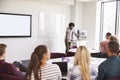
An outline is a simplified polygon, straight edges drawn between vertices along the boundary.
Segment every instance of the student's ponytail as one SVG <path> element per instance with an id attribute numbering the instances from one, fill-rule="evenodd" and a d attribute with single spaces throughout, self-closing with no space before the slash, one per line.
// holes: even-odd
<path id="1" fill-rule="evenodd" d="M 33 53 L 32 53 L 30 62 L 26 73 L 25 79 L 27 80 L 31 80 L 31 79 L 32 72 L 35 79 L 36 80 L 42 80 L 41 77 L 41 70 L 40 66 L 42 65 L 41 61 L 43 57 L 43 54 L 47 53 L 47 47 L 45 45 L 41 45 L 37 47 L 36 47 Z"/>

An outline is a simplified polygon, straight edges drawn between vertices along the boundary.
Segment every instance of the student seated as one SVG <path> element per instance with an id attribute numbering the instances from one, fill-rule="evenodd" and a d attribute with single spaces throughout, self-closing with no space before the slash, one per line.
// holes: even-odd
<path id="1" fill-rule="evenodd" d="M 61 72 L 58 66 L 59 65 L 53 64 L 47 64 L 47 62 L 50 58 L 49 48 L 48 50 L 47 46 L 43 45 L 40 45 L 36 47 L 33 52 L 31 56 L 30 62 L 28 67 L 27 70 L 25 80 L 61 80 Z"/>
<path id="2" fill-rule="evenodd" d="M 16 67 L 12 64 L 5 62 L 6 53 L 6 49 L 7 45 L 3 44 L 0 44 L 0 74 L 4 74 L 14 76 L 20 77 L 18 78 L 23 79 L 23 76 L 21 72 L 20 72 L 18 68 L 14 68 Z"/>
<path id="3" fill-rule="evenodd" d="M 115 36 L 112 35 L 110 38 L 110 39 L 109 43 L 111 41 L 118 42 L 119 44 L 119 39 Z"/>
<path id="4" fill-rule="evenodd" d="M 114 41 L 119 43 L 119 39 L 115 36 L 111 36 L 110 39 L 110 41 Z M 120 57 L 120 48 L 119 51 L 117 53 L 118 57 Z"/>
<path id="5" fill-rule="evenodd" d="M 107 60 L 100 64 L 98 70 L 98 75 L 97 80 L 104 80 L 109 78 L 120 77 L 120 60 L 118 56 L 117 55 L 118 49 L 119 51 L 119 46 L 118 42 L 112 41 L 111 40 L 108 44 L 107 53 L 108 57 Z"/>
<path id="6" fill-rule="evenodd" d="M 107 32 L 105 38 L 106 36 L 106 40 L 105 40 L 101 42 L 100 43 L 100 49 L 101 57 L 106 58 L 107 56 L 106 51 L 107 53 L 107 46 L 111 36 L 111 33 L 108 32 L 108 34 Z"/>
<path id="7" fill-rule="evenodd" d="M 76 53 L 75 54 L 74 63 L 74 67 L 69 70 L 68 73 L 68 80 L 96 80 L 97 72 L 93 67 L 95 66 L 90 65 L 90 60 L 91 56 L 86 47 L 84 46 L 80 46 L 79 48 L 78 46 Z"/>

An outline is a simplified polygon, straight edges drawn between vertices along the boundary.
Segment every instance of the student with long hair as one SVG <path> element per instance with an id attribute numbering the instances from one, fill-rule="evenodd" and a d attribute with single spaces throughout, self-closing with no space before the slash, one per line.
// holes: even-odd
<path id="1" fill-rule="evenodd" d="M 47 62 L 50 58 L 49 48 L 48 50 L 47 46 L 43 45 L 40 45 L 38 46 L 34 49 L 34 51 L 31 56 L 31 59 L 29 65 L 27 69 L 25 80 L 61 80 L 61 73 L 59 67 L 55 64 L 47 64 Z"/>
<path id="2" fill-rule="evenodd" d="M 93 66 L 90 65 L 91 56 L 86 47 L 84 46 L 80 46 L 79 48 L 78 46 L 76 53 L 75 54 L 74 63 L 74 67 L 69 70 L 68 75 L 68 80 L 95 80 L 95 79 L 97 75 L 97 73 L 95 69 L 91 67 Z"/>
<path id="3" fill-rule="evenodd" d="M 110 38 L 110 41 L 109 42 L 113 41 L 119 43 L 119 39 L 115 36 L 112 35 Z"/>

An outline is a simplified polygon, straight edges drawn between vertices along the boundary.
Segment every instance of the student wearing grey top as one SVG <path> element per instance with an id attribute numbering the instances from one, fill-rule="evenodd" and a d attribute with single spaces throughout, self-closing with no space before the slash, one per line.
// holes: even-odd
<path id="1" fill-rule="evenodd" d="M 74 67 L 72 68 L 68 71 L 68 80 L 96 80 L 97 75 L 97 71 L 93 68 L 92 67 L 91 65 L 90 67 L 90 60 L 91 56 L 86 47 L 85 46 L 81 46 L 79 47 L 78 47 L 75 55 L 74 62 Z"/>

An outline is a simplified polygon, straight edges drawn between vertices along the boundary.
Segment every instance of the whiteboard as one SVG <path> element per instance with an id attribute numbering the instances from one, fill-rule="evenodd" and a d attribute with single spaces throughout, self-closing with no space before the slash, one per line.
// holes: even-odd
<path id="1" fill-rule="evenodd" d="M 42 38 L 50 38 L 48 39 L 53 38 L 51 39 L 56 38 L 64 37 L 65 33 L 65 18 L 64 14 L 60 14 L 48 13 L 39 13 L 39 37 Z"/>

